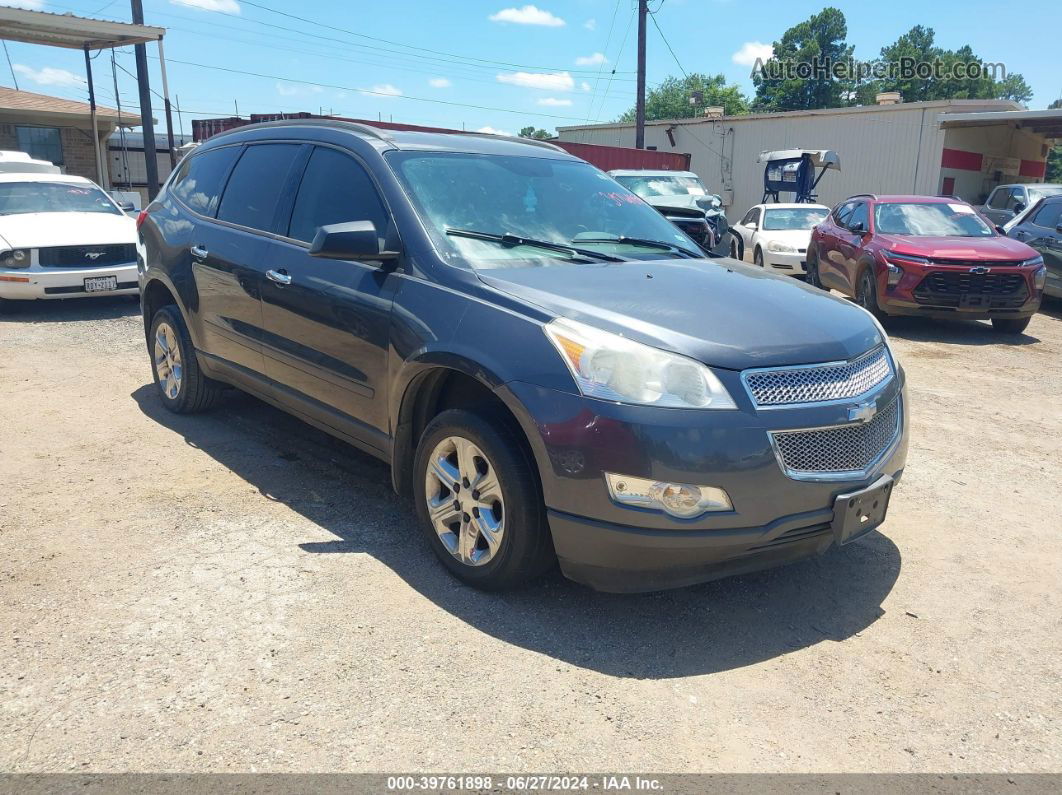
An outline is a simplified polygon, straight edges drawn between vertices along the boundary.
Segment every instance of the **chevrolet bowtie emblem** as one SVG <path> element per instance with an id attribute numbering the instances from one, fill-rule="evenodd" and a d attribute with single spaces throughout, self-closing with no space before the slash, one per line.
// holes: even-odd
<path id="1" fill-rule="evenodd" d="M 985 274 L 989 273 L 991 269 L 987 267 L 981 266 L 971 267 L 969 271 L 972 274 Z"/>
<path id="2" fill-rule="evenodd" d="M 873 402 L 868 402 L 849 407 L 848 412 L 848 418 L 850 422 L 859 422 L 866 423 L 873 419 L 877 412 L 877 405 Z"/>

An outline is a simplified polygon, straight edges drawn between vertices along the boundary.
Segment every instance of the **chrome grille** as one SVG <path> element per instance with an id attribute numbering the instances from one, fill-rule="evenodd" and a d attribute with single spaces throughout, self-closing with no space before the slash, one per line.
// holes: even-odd
<path id="1" fill-rule="evenodd" d="M 887 407 L 878 412 L 870 422 L 805 430 L 772 432 L 771 436 L 782 465 L 790 477 L 804 474 L 861 474 L 872 466 L 890 446 L 900 431 L 900 398 L 896 397 Z"/>
<path id="2" fill-rule="evenodd" d="M 759 406 L 779 406 L 849 399 L 865 393 L 888 379 L 892 374 L 892 369 L 885 346 L 880 346 L 850 361 L 804 367 L 751 370 L 744 372 L 743 378 L 755 404 Z"/>

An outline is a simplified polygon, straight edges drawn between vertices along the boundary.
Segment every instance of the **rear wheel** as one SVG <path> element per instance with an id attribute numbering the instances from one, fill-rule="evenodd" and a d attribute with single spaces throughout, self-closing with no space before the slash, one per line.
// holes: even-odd
<path id="1" fill-rule="evenodd" d="M 1031 317 L 1021 318 L 1022 319 L 1012 318 L 993 318 L 992 323 L 994 330 L 1000 333 L 1011 334 L 1019 334 L 1023 333 L 1031 322 Z"/>
<path id="2" fill-rule="evenodd" d="M 414 481 L 416 508 L 420 523 L 434 552 L 450 572 L 468 585 L 487 590 L 513 588 L 544 572 L 554 559 L 541 494 L 527 454 L 504 418 L 493 413 L 479 414 L 457 409 L 442 412 L 427 425 L 417 450 Z"/>
<path id="3" fill-rule="evenodd" d="M 862 272 L 858 284 L 856 299 L 858 304 L 868 311 L 881 322 L 887 319 L 888 315 L 878 307 L 877 290 L 872 267 L 867 266 Z"/>
<path id="4" fill-rule="evenodd" d="M 163 307 L 156 312 L 151 325 L 148 344 L 152 359 L 154 379 L 164 406 L 174 413 L 193 413 L 207 410 L 215 405 L 223 393 L 223 385 L 204 375 L 200 369 L 194 348 L 185 323 L 177 307 L 171 304 Z"/>

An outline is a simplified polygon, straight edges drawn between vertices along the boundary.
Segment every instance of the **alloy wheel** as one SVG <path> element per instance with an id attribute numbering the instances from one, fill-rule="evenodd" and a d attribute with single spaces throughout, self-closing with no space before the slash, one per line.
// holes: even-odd
<path id="1" fill-rule="evenodd" d="M 483 452 L 472 442 L 460 436 L 449 436 L 438 443 L 429 458 L 425 475 L 425 497 L 432 526 L 443 545 L 456 560 L 468 566 L 481 566 L 494 559 L 500 549 L 505 530 L 505 508 L 499 480 L 493 465 Z"/>
<path id="2" fill-rule="evenodd" d="M 164 395 L 174 401 L 179 395 L 182 383 L 183 371 L 182 359 L 176 333 L 168 323 L 162 322 L 157 326 L 154 343 L 154 362 L 160 387 Z"/>

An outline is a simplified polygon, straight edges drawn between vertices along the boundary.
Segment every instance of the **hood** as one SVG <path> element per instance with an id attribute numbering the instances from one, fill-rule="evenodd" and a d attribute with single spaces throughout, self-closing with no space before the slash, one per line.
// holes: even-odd
<path id="1" fill-rule="evenodd" d="M 708 201 L 708 197 L 685 194 L 675 194 L 673 195 L 645 197 L 645 201 L 654 207 L 661 209 L 671 208 L 697 210 L 703 213 L 711 213 L 720 212 L 719 208 L 712 206 Z"/>
<path id="2" fill-rule="evenodd" d="M 488 285 L 561 316 L 587 323 L 725 369 L 817 363 L 850 359 L 876 345 L 881 337 L 871 316 L 853 304 L 786 276 L 775 276 L 728 259 L 714 261 L 686 259 L 612 264 L 606 263 L 483 271 L 476 273 Z"/>
<path id="3" fill-rule="evenodd" d="M 1023 260 L 1036 256 L 1037 252 L 1022 242 L 1001 236 L 981 238 L 957 237 L 930 237 L 878 234 L 878 239 L 888 250 L 916 256 L 947 259 L 999 261 L 1006 260 Z"/>
<path id="4" fill-rule="evenodd" d="M 34 213 L 0 216 L 0 239 L 7 248 L 34 248 L 70 245 L 91 245 L 135 243 L 137 238 L 134 218 L 124 215 L 87 212 L 56 212 L 52 213 Z"/>

